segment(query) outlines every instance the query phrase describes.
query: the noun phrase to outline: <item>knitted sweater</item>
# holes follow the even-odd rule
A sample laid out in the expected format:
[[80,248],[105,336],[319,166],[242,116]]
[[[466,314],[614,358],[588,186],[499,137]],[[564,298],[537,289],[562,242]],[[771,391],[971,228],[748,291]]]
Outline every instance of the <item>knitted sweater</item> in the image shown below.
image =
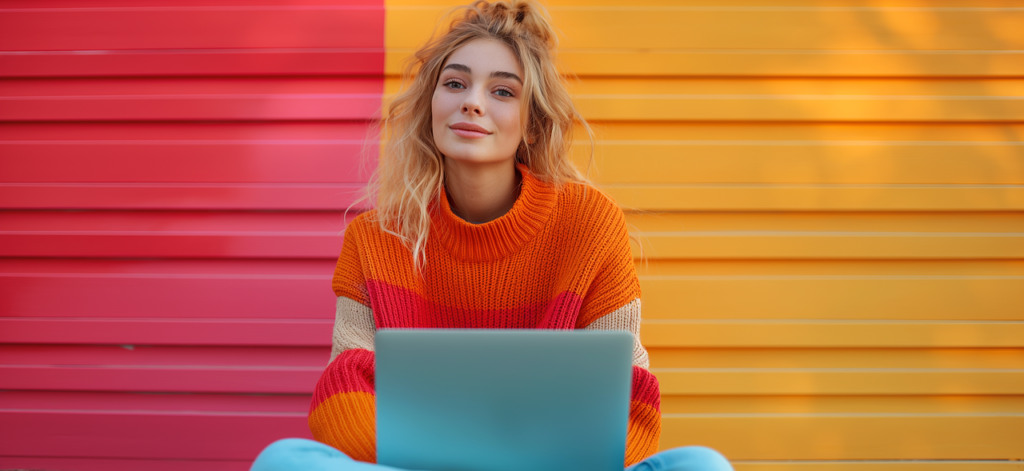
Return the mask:
[[525,167],[519,168],[523,176],[519,197],[509,212],[494,221],[478,225],[467,223],[452,212],[444,194],[433,211],[423,274],[415,273],[410,251],[394,236],[381,230],[371,210],[354,219],[347,228],[332,285],[338,299],[331,361],[315,388],[308,420],[314,437],[360,461],[376,461],[373,334],[377,328],[609,329],[630,331],[636,336],[625,466],[638,462],[657,451],[661,425],[658,381],[648,370],[648,355],[639,342],[640,290],[632,259],[624,217],[620,209],[598,190],[578,184],[566,184],[557,190],[530,175]]

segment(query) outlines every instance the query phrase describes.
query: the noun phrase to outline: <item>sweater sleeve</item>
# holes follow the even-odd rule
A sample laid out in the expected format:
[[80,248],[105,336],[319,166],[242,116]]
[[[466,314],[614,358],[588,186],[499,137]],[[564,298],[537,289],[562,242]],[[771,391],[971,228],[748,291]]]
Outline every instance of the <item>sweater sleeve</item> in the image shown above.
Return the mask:
[[634,339],[632,386],[628,425],[625,467],[639,462],[657,452],[661,429],[660,404],[660,392],[657,378],[649,372],[649,362],[647,352],[639,340],[640,299],[635,299],[624,306],[611,312],[589,324],[585,329],[596,330],[623,330],[632,332]]
[[640,342],[639,330],[641,315],[640,287],[629,245],[629,238],[624,216],[616,206],[610,215],[606,256],[584,298],[577,328],[600,330],[623,330],[632,333],[634,340],[631,402],[629,415],[625,466],[637,463],[657,452],[661,430],[660,393],[658,380],[649,370],[649,361],[647,352]]
[[337,295],[336,320],[332,336],[331,360],[315,387],[308,419],[309,427],[315,439],[338,449],[353,459],[371,462],[376,461],[375,424],[375,367],[374,340],[375,326],[372,309],[368,305],[359,257],[358,226],[354,220],[347,230],[342,250],[334,276],[333,287]]

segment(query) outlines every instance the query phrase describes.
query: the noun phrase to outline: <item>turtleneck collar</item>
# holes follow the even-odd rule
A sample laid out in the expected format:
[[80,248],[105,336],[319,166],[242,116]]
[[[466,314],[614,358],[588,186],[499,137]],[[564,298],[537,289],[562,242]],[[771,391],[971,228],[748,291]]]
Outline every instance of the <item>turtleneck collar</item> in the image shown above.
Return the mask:
[[481,224],[473,224],[464,220],[453,212],[443,186],[437,205],[431,213],[431,237],[436,239],[456,258],[468,261],[485,261],[496,260],[508,256],[534,236],[546,223],[557,201],[557,192],[554,187],[539,180],[531,174],[526,166],[516,163],[522,178],[520,193],[512,208],[504,215],[492,221]]

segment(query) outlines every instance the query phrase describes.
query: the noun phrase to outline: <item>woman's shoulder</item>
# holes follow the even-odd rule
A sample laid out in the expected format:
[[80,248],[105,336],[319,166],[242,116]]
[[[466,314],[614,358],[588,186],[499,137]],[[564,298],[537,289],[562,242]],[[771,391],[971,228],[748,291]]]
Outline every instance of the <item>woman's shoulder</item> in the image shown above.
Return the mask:
[[361,213],[356,216],[347,223],[344,234],[346,238],[353,238],[362,241],[368,238],[374,238],[375,235],[383,234],[384,232],[377,218],[377,209],[372,209]]
[[388,246],[401,245],[401,241],[394,233],[387,230],[383,227],[376,209],[372,209],[359,214],[349,221],[345,229],[344,236],[347,239],[352,239],[360,246],[377,246],[381,247]]
[[623,212],[615,200],[610,196],[598,188],[590,184],[582,182],[570,182],[563,185],[559,192],[559,203],[571,212],[585,218],[589,215],[598,218],[623,218]]

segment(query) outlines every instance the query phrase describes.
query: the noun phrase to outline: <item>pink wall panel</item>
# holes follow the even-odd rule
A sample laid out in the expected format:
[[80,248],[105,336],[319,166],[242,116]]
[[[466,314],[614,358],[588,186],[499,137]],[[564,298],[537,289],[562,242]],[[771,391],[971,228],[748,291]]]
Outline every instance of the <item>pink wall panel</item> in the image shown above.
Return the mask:
[[288,49],[262,50],[232,49],[207,50],[144,51],[120,50],[85,55],[72,51],[49,51],[30,54],[0,51],[0,77],[72,77],[141,76],[187,76],[210,75],[220,76],[321,75],[373,75],[383,69],[383,52],[374,50]]
[[316,1],[294,2],[257,1],[247,2],[222,0],[215,2],[114,2],[5,2],[0,17],[0,77],[149,76],[379,75],[383,69],[384,8],[381,1]]
[[364,184],[183,184],[163,183],[0,183],[0,209],[80,209],[127,210],[151,209],[162,210],[284,210],[309,211],[365,209],[366,202],[359,200]]
[[20,344],[22,345],[0,345],[0,353],[7,361],[24,366],[77,366],[104,365],[162,367],[194,367],[198,368],[213,367],[238,368],[242,369],[265,366],[287,368],[323,367],[328,361],[329,347],[282,347],[278,348],[209,346],[205,347],[170,346],[98,345],[67,345],[53,346]]
[[379,112],[383,87],[382,80],[359,78],[320,79],[123,79],[8,79],[0,92],[0,121],[113,121],[136,120],[162,121],[227,120],[255,121],[266,120],[370,120]]
[[252,460],[219,460],[139,459],[69,458],[46,456],[0,456],[0,467],[18,469],[42,469],[56,471],[136,471],[140,470],[155,471],[179,471],[185,469],[192,471],[248,471]]
[[216,318],[217,311],[207,311],[210,317],[198,319],[145,318],[141,319],[95,318],[32,318],[0,317],[0,343],[74,344],[187,345],[265,346],[329,346],[333,319],[244,319]]
[[275,367],[263,366],[258,368],[216,367],[136,367],[104,365],[100,366],[20,365],[0,366],[0,388],[26,390],[120,391],[151,392],[168,392],[251,393],[256,390],[272,393],[306,393],[314,388],[325,363],[319,365],[300,367]]
[[194,393],[186,394],[68,391],[9,391],[0,391],[0,421],[6,425],[0,429],[0,468],[20,467],[54,470],[120,469],[131,470],[189,469],[210,470],[246,469],[257,451],[276,435],[309,437],[304,418],[311,398],[308,394],[278,394],[250,395]]
[[[303,266],[305,274],[275,271],[284,268],[270,261],[230,270],[198,264],[193,260],[184,260],[184,265],[192,269],[190,273],[171,272],[164,267],[156,267],[152,272],[136,273],[121,273],[105,271],[103,266],[91,267],[97,272],[71,273],[85,259],[67,262],[67,271],[47,272],[31,272],[37,268],[28,263],[21,267],[0,263],[0,288],[5,294],[0,301],[0,307],[7,316],[31,317],[204,318],[212,311],[225,318],[316,318],[331,319],[335,298],[330,288],[331,261],[325,260]],[[57,263],[69,261],[56,259]]]
[[356,203],[373,165],[362,157],[377,154],[376,139],[366,140],[369,131],[367,122],[331,121],[318,123],[141,123],[53,123],[0,125],[0,202],[0,209],[139,209],[260,210],[346,210]]
[[295,394],[309,394],[329,357],[329,347],[211,347],[108,345],[0,345],[0,356],[5,364],[0,367],[0,389],[15,390],[224,393]]
[[6,425],[0,429],[0,455],[27,456],[61,456],[66,457],[225,460],[252,460],[266,444],[283,437],[309,437],[305,412],[281,413],[252,412],[244,414],[182,411],[168,412],[140,411],[82,411],[20,410],[16,411],[0,411],[0,421]]
[[0,401],[11,408],[29,410],[54,410],[97,411],[128,410],[159,412],[188,411],[206,413],[243,413],[253,411],[284,413],[303,413],[308,411],[312,394],[242,395],[210,394],[201,393],[189,394],[139,394],[127,392],[28,391],[0,390]]
[[204,212],[139,211],[97,212],[10,211],[0,213],[0,256],[15,257],[53,257],[222,258],[335,258],[340,251],[346,217],[343,212],[232,212],[228,213]]
[[79,6],[68,8],[7,8],[0,19],[0,42],[5,50],[27,51],[106,50],[135,50],[264,48],[380,48],[383,34],[383,8],[380,4],[314,5],[219,5],[215,2],[202,6],[169,6],[166,2],[143,1],[131,6]]
[[360,183],[364,181],[358,173],[362,140],[253,141],[237,140],[181,140],[167,141],[0,141],[0,150],[6,157],[0,170],[0,178],[5,182],[135,182],[298,183]]
[[364,186],[378,149],[371,130],[383,95],[384,9],[381,1],[188,0],[11,0],[0,5],[0,424],[0,468],[88,470],[147,469],[244,470],[262,447],[281,437],[309,437],[305,419],[311,390],[328,359],[334,300],[329,281],[345,225],[364,204],[345,214]]

